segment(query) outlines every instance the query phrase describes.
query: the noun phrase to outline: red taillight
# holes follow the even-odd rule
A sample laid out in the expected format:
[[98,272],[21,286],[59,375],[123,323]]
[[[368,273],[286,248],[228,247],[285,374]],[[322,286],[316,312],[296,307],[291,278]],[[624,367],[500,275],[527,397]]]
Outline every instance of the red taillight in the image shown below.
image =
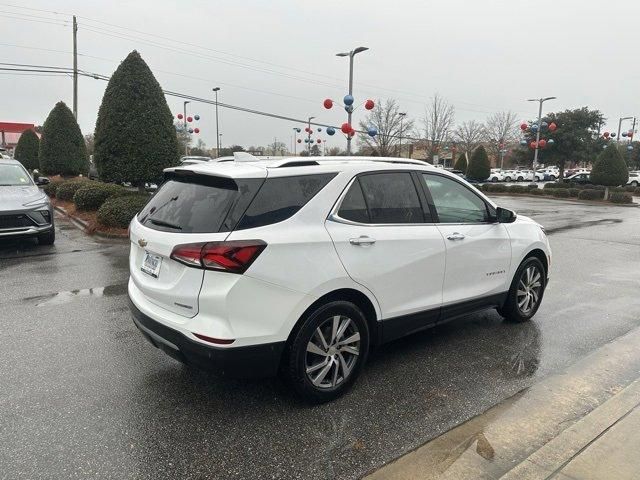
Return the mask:
[[243,273],[253,262],[265,248],[267,244],[260,240],[243,240],[239,241],[216,242],[185,244],[176,246],[171,253],[171,258],[179,262],[191,267],[213,270],[225,271],[235,273]]

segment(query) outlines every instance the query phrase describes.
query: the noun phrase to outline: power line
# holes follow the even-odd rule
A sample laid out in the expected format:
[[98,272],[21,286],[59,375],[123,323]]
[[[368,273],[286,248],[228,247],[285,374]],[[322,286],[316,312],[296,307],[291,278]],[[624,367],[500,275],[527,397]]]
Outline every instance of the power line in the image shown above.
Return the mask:
[[16,16],[7,15],[3,14],[0,14],[0,18],[1,17],[17,20],[32,22],[48,24],[50,24],[64,27],[69,26],[69,24],[65,22],[40,20],[24,18]]

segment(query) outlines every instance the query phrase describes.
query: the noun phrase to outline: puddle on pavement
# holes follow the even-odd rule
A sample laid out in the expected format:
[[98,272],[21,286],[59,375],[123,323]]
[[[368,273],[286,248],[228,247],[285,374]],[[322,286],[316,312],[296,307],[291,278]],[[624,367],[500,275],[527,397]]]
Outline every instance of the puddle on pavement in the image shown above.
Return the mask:
[[53,294],[29,297],[22,300],[27,303],[38,302],[34,305],[38,307],[59,305],[71,302],[75,299],[83,297],[91,297],[96,298],[122,295],[127,292],[127,284],[119,284],[102,287],[96,287],[92,288],[58,292]]
[[567,225],[546,228],[547,233],[549,234],[588,227],[602,225],[608,225],[621,223],[624,221],[621,219],[602,219],[590,221],[577,222]]

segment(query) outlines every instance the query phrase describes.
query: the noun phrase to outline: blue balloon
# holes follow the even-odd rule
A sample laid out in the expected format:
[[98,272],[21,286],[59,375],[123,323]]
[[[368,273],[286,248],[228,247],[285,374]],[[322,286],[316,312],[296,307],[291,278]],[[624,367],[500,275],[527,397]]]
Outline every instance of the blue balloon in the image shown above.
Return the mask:
[[326,129],[326,133],[330,136],[333,136],[335,133],[335,129],[333,127],[329,127]]
[[527,145],[527,140],[523,139],[520,141],[520,145],[525,146]]
[[552,139],[549,139],[547,142],[548,145],[552,145],[556,142]]
[[343,100],[344,104],[348,106],[352,105],[354,102],[354,97],[351,95],[346,95]]
[[367,130],[368,135],[372,137],[376,136],[377,134],[378,133],[376,128],[374,127],[369,127]]
[[536,124],[532,124],[530,128],[532,132],[533,130],[534,132],[538,130],[538,125]]
[[632,145],[628,145],[627,148],[628,151],[632,151],[634,147]]
[[611,133],[610,135],[611,137],[615,137],[616,135],[616,133]]
[[353,105],[345,105],[344,107],[345,111],[347,111],[349,113],[353,112]]
[[297,133],[300,133],[301,131],[301,129],[299,128],[297,128],[295,129]]
[[318,127],[320,128],[317,128],[318,133],[319,132],[322,132],[322,128]]
[[624,137],[627,137],[627,132],[622,132],[622,134],[620,134]]
[[200,116],[196,114],[195,116],[194,114],[194,118],[196,121],[200,119]]
[[543,122],[542,121],[541,126],[543,129],[548,127],[548,123],[547,122]]
[[189,133],[193,133],[193,129],[191,128],[189,128],[188,131]]
[[310,140],[307,138],[303,141],[305,141],[305,143],[309,143]]

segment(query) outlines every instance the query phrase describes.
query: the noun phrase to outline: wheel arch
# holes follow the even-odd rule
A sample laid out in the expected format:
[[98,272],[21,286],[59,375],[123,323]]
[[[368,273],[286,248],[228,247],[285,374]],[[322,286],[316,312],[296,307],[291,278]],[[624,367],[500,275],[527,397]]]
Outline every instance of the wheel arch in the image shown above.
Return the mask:
[[[549,269],[548,260],[547,256],[543,250],[539,248],[535,248],[530,251],[525,255],[520,263],[524,262],[528,258],[534,257],[540,260],[545,270],[545,276],[548,276]],[[546,282],[546,277],[545,280]]]

